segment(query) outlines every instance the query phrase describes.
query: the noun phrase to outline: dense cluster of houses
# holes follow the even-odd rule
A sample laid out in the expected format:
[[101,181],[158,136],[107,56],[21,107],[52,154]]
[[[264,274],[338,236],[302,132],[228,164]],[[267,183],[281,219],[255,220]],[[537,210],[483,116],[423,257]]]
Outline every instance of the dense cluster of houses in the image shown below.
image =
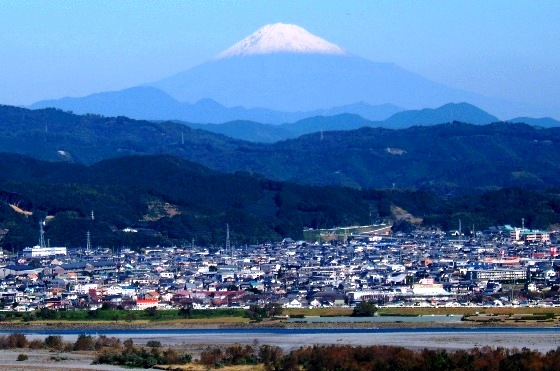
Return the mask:
[[408,234],[385,235],[365,234],[345,236],[343,240],[332,239],[328,242],[310,242],[286,240],[276,243],[215,248],[198,246],[145,248],[138,252],[125,248],[115,250],[109,249],[57,248],[39,247],[26,250],[25,254],[9,254],[5,252],[0,256],[0,309],[14,311],[30,311],[42,308],[79,308],[91,310],[106,305],[123,309],[180,308],[188,305],[195,308],[244,307],[253,304],[278,303],[287,308],[345,306],[364,300],[373,300],[380,305],[445,305],[449,306],[490,304],[495,305],[522,305],[526,303],[553,305],[557,304],[558,274],[558,235],[537,231],[520,230],[506,226],[477,232],[475,236],[463,236],[460,232],[418,231]]

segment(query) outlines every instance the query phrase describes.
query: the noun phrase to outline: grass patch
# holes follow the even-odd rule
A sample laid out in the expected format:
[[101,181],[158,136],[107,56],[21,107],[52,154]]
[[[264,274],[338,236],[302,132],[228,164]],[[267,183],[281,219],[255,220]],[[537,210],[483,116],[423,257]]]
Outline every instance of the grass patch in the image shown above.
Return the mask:
[[67,357],[59,356],[51,356],[50,359],[52,361],[59,362],[64,361],[68,359]]
[[29,357],[25,354],[22,353],[18,355],[16,360],[19,361],[24,361],[28,360]]

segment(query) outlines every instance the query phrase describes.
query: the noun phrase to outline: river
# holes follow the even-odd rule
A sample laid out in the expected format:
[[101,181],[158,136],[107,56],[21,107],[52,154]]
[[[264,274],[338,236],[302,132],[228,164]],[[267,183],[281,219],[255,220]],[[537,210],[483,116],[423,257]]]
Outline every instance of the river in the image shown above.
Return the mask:
[[131,338],[136,344],[144,344],[151,340],[159,341],[165,346],[197,345],[206,346],[229,344],[265,344],[278,346],[287,351],[306,345],[326,345],[330,344],[360,346],[375,345],[393,345],[416,349],[427,348],[464,349],[486,346],[510,348],[527,348],[545,352],[560,347],[560,328],[464,328],[359,328],[355,329],[341,328],[235,328],[213,329],[156,329],[152,328],[132,329],[107,329],[87,330],[65,329],[20,329],[12,331],[3,328],[0,334],[19,332],[31,339],[38,338],[42,339],[49,335],[62,335],[65,341],[74,341],[81,334],[114,336],[123,340]]

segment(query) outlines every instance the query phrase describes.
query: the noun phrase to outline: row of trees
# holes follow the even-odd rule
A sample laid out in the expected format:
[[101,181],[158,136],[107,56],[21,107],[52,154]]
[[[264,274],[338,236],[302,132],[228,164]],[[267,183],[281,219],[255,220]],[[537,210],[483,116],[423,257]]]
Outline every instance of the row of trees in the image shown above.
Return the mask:
[[522,371],[558,370],[558,365],[560,361],[560,347],[544,354],[527,348],[520,349],[511,349],[487,347],[453,351],[425,349],[420,351],[416,351],[397,346],[376,346],[362,347],[340,346],[314,346],[301,348],[292,352],[283,358],[280,365],[277,369],[290,370],[324,371],[333,370],[428,370],[435,371],[458,370],[471,370],[506,371],[517,370]]
[[432,371],[465,370],[508,371],[514,370],[523,371],[548,371],[557,370],[560,359],[560,348],[544,353],[528,349],[511,349],[486,347],[452,351],[427,349],[413,350],[401,347],[380,345],[363,347],[341,346],[305,346],[286,354],[279,347],[267,345],[243,345],[235,344],[224,349],[216,347],[206,349],[201,354],[199,363],[208,367],[221,367],[225,366],[263,364],[266,370],[281,370],[290,371],[303,370],[310,371],[361,370],[404,370],[419,371],[428,370]]

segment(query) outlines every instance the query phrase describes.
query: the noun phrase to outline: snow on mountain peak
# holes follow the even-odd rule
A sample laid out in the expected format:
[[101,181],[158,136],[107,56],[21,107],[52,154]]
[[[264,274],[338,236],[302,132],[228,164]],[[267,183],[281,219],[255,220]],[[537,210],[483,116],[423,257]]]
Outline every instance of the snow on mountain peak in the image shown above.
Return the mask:
[[232,46],[218,55],[216,59],[226,58],[234,56],[241,56],[265,54],[278,53],[302,53],[335,54],[342,55],[347,53],[342,48],[310,33],[306,30],[296,25],[278,23],[264,26],[252,34]]

